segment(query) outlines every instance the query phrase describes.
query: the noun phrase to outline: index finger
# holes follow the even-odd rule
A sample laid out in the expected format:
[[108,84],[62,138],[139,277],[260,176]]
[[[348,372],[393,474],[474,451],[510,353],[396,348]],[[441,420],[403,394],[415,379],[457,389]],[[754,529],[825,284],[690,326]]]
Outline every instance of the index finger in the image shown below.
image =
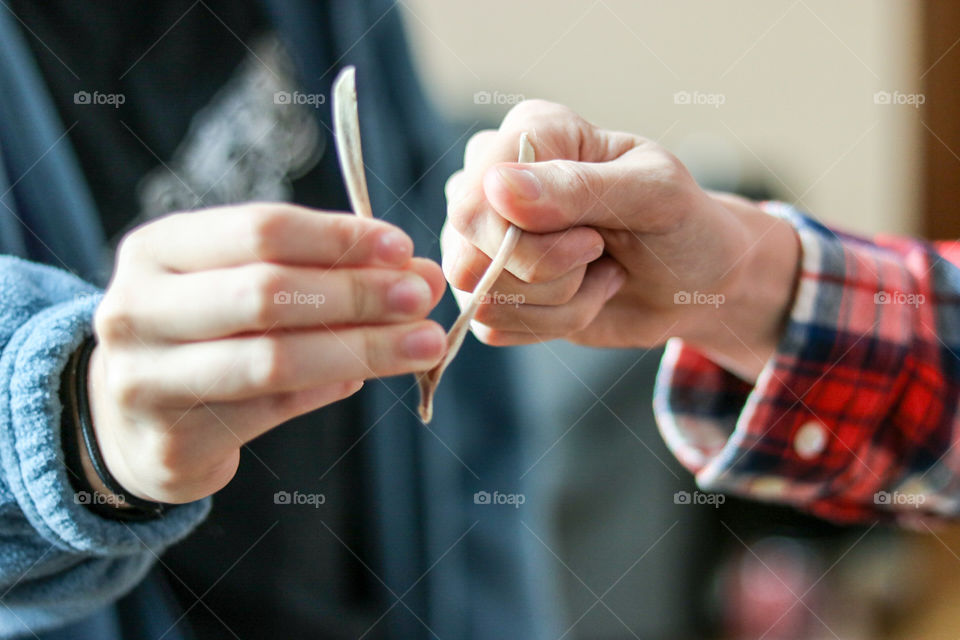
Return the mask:
[[404,267],[413,256],[413,242],[402,230],[385,222],[341,213],[323,212],[285,203],[256,203],[174,214],[136,230],[121,245],[121,254],[146,255],[162,268],[173,272],[190,272],[264,262],[306,266],[371,266]]

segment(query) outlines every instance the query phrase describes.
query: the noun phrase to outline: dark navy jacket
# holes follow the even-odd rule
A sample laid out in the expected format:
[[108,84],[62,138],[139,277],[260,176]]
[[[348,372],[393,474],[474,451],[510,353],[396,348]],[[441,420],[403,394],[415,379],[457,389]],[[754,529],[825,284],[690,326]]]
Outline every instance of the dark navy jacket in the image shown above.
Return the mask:
[[[94,640],[157,638],[180,615],[151,570],[164,547],[187,534],[207,513],[207,501],[176,508],[161,522],[128,525],[102,520],[75,503],[59,458],[59,405],[56,392],[65,359],[90,332],[92,314],[109,268],[102,264],[104,240],[95,205],[15,16],[0,8],[0,255],[0,276],[0,594],[0,638],[37,633],[40,637]],[[486,489],[515,490],[522,471],[523,437],[511,410],[515,394],[501,352],[470,341],[446,377],[429,431],[416,421],[409,376],[366,386],[364,401],[390,425],[370,432],[376,464],[371,514],[383,524],[378,544],[383,580],[397,595],[405,592],[465,531],[470,530],[422,579],[423,586],[404,600],[414,614],[392,617],[391,638],[433,637],[419,618],[442,638],[539,638],[547,625],[541,601],[538,544],[520,521],[531,512],[474,504],[473,492]],[[317,33],[332,33],[339,64],[358,66],[361,117],[374,211],[392,211],[388,218],[412,235],[420,255],[438,258],[437,238],[444,211],[442,185],[460,154],[423,97],[407,54],[398,7],[385,0],[273,0],[265,3],[277,30],[297,64],[305,91],[327,94],[336,69],[322,76],[310,60],[322,60]],[[449,326],[457,311],[448,296],[434,317]],[[329,114],[319,113],[329,127]]]

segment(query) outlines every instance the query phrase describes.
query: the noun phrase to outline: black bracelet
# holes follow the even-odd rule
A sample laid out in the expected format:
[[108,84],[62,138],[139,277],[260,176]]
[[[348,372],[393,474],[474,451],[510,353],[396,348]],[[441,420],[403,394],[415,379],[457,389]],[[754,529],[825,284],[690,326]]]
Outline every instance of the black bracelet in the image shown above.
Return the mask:
[[[70,359],[64,380],[66,398],[62,423],[62,437],[66,464],[75,493],[75,500],[97,514],[110,519],[129,521],[142,521],[163,517],[168,505],[139,498],[126,491],[112,475],[106,465],[97,442],[90,411],[87,380],[90,356],[96,345],[96,339],[92,337],[86,340]],[[80,445],[86,449],[91,465],[102,483],[113,495],[107,496],[95,490],[88,481],[82,465]],[[77,433],[78,425],[83,443],[78,442]],[[68,407],[73,420],[66,420]]]

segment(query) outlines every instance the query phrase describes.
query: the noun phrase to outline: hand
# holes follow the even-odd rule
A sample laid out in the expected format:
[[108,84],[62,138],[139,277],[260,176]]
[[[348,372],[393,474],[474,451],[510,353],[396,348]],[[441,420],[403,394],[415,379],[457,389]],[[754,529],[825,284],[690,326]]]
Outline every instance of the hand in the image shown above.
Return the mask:
[[387,223],[282,204],[251,204],[168,216],[131,232],[119,249],[115,274],[94,319],[98,345],[91,358],[89,394],[97,439],[111,473],[124,488],[140,498],[172,503],[189,502],[211,494],[226,485],[236,472],[240,446],[282,422],[355,393],[365,379],[428,369],[442,357],[446,346],[442,327],[424,318],[441,298],[445,282],[437,264],[414,257],[411,238]]
[[[497,131],[481,131],[468,142],[463,169],[448,180],[449,217],[442,234],[444,272],[459,296],[475,287],[511,222],[526,231],[488,303],[480,307],[473,332],[484,342],[495,345],[521,344],[559,338],[582,344],[607,347],[652,347],[675,335],[696,344],[746,378],[755,377],[775,348],[792,294],[799,257],[798,239],[788,223],[769,216],[747,200],[703,191],[678,160],[655,143],[634,135],[598,129],[561,105],[529,100],[512,109]],[[529,131],[538,162],[524,166],[513,162],[520,132]]]

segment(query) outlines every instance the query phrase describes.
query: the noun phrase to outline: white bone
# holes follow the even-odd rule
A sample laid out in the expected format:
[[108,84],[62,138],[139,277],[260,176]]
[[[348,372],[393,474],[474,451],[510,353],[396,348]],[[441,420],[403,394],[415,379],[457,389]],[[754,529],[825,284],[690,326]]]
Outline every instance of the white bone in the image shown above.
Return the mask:
[[[342,70],[333,84],[333,113],[337,152],[344,180],[352,208],[359,217],[374,218],[367,186],[360,134],[354,67],[350,66]],[[434,393],[446,368],[456,356],[470,328],[470,324],[486,295],[502,273],[519,240],[521,232],[516,226],[510,225],[494,258],[447,335],[448,348],[443,360],[433,368],[418,375],[421,398],[419,408],[420,417],[425,424],[432,420]],[[530,163],[535,161],[535,153],[526,133],[520,136],[518,163]]]
[[[441,362],[433,368],[421,374],[418,379],[421,397],[419,408],[420,419],[427,424],[432,420],[434,393],[446,368],[456,356],[470,328],[471,323],[481,303],[503,271],[519,240],[521,232],[516,226],[510,225],[492,261],[474,290],[448,334],[447,340],[448,346],[447,353]],[[535,161],[535,153],[526,133],[522,133],[520,138],[518,163],[530,163]]]
[[348,66],[341,71],[333,85],[333,116],[336,138],[335,142],[342,173],[352,208],[359,217],[373,218],[373,214],[365,174],[360,134],[354,66]]

